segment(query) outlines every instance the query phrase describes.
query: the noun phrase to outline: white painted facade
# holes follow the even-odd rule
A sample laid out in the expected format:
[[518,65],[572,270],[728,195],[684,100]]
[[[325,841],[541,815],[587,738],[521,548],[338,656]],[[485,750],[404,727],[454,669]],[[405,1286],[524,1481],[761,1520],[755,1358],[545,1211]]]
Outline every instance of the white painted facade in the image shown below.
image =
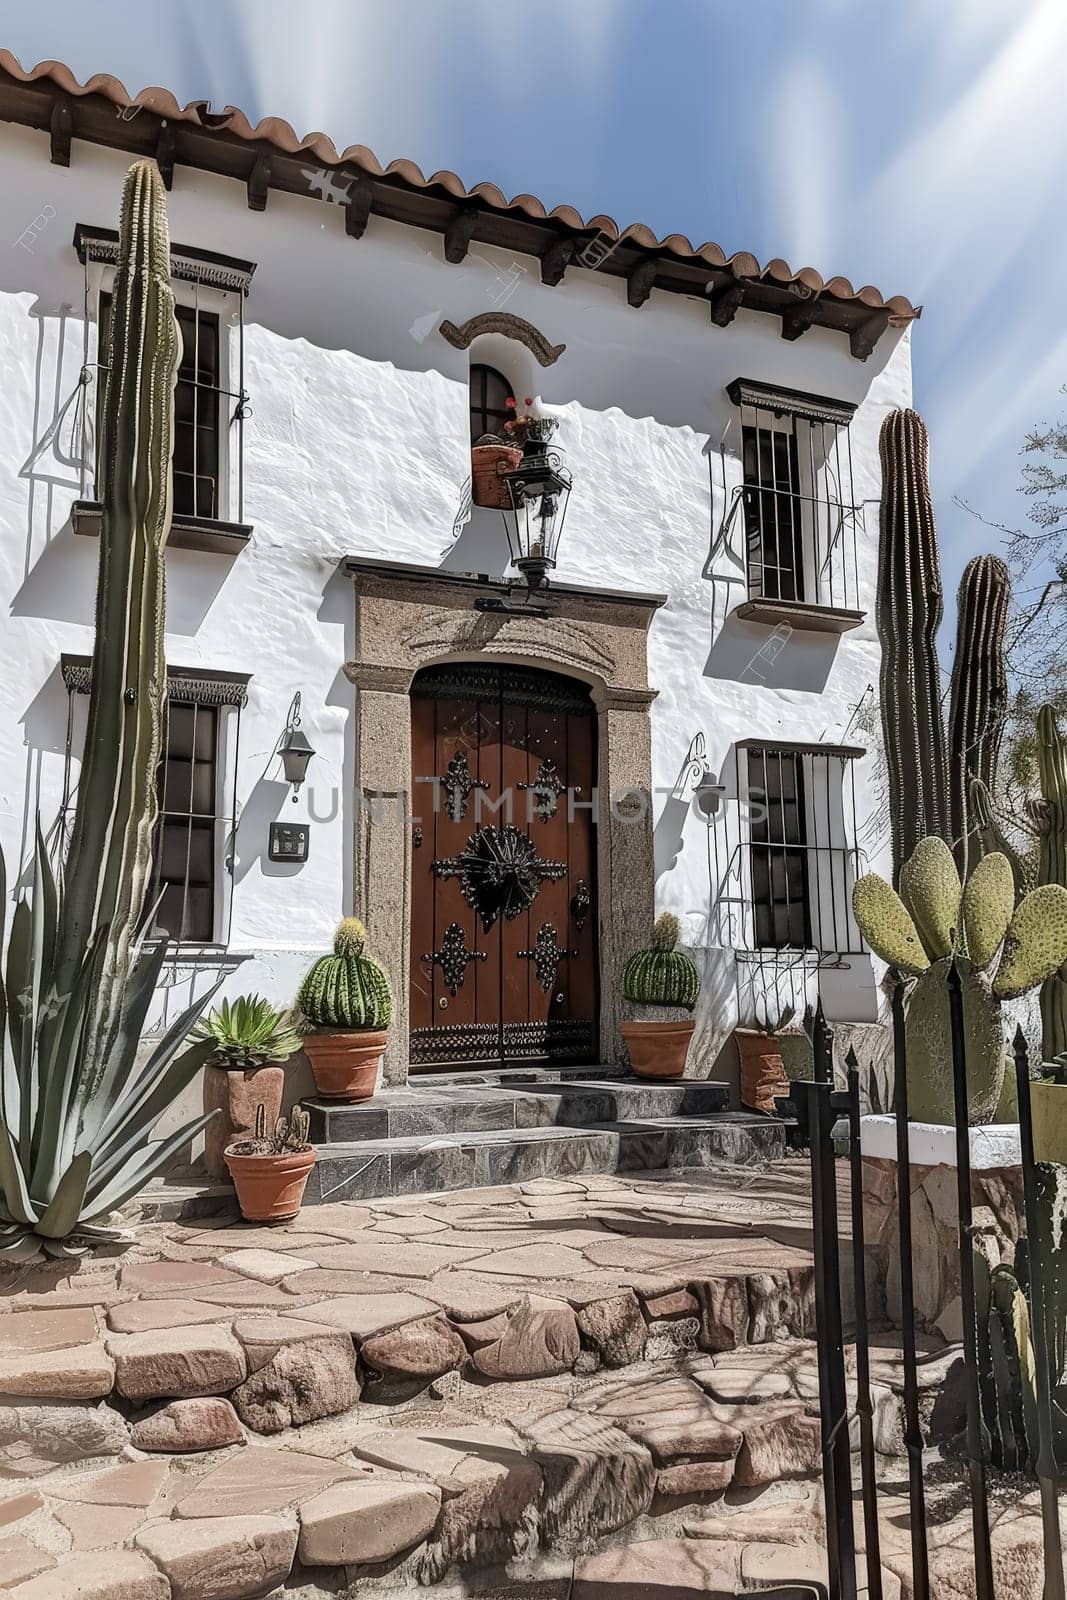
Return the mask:
[[[342,559],[353,554],[499,576],[508,565],[500,514],[477,509],[454,537],[469,474],[468,371],[471,359],[498,366],[519,396],[536,396],[562,419],[557,438],[575,478],[556,574],[563,581],[667,595],[650,632],[658,906],[675,909],[706,969],[694,1069],[715,1075],[720,1047],[748,1002],[731,950],[717,947],[714,870],[707,825],[676,788],[694,735],[703,733],[710,768],[725,775],[738,737],[869,745],[879,654],[873,617],[880,485],[877,432],[887,409],[911,403],[909,336],[890,329],[866,363],[851,358],[846,336],[815,327],[793,343],[782,339],[777,318],[742,309],[726,330],[710,325],[706,303],[655,291],[640,310],[627,305],[625,283],[574,264],[558,287],[542,286],[535,261],[475,243],[461,266],[444,261],[441,236],[373,217],[362,240],[346,238],[341,210],[318,197],[271,193],[266,212],[250,212],[238,182],[180,167],[169,200],[172,239],[257,263],[244,311],[244,382],[252,412],[244,428],[244,518],[255,527],[250,546],[234,558],[190,550],[169,552],[167,656],[170,665],[251,674],[235,774],[238,817],[230,904],[220,908],[231,956],[246,957],[226,986],[291,1002],[299,976],[353,902],[355,691],[342,672],[352,652],[353,597]],[[48,134],[0,123],[0,205],[11,240],[0,248],[0,769],[0,838],[12,880],[26,858],[35,807],[49,826],[61,804],[68,709],[59,656],[90,653],[97,543],[73,533],[71,505],[84,492],[73,404],[85,352],[85,272],[71,243],[76,223],[115,228],[126,156],[79,140],[69,168],[49,164]],[[737,376],[858,403],[851,431],[855,499],[864,505],[857,560],[863,625],[841,636],[794,632],[778,656],[752,665],[770,630],[726,616],[744,595],[743,552],[716,543],[740,473],[738,413],[724,390]],[[458,351],[437,330],[490,309],[525,317],[566,353],[544,369],[522,345],[494,335]],[[822,972],[828,1012],[841,1020],[873,1018],[876,989],[868,957]],[[291,805],[274,748],[296,689],[315,757],[297,805]],[[874,751],[857,765],[856,808],[868,866],[888,869],[888,840],[878,827]],[[273,818],[311,822],[310,858],[300,867],[267,861],[267,827]],[[234,386],[239,349],[236,295],[219,296]],[[89,269],[90,362],[102,268]]]

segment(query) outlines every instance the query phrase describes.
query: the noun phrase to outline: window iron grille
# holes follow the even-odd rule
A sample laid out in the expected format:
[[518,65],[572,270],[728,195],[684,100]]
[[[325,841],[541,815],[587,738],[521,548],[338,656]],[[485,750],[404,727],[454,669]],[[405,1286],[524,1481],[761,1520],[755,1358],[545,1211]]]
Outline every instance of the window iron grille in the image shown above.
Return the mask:
[[708,820],[708,864],[712,893],[709,939],[713,944],[769,959],[813,958],[819,966],[843,963],[867,950],[850,907],[853,884],[867,868],[859,840],[854,762],[866,752],[857,746],[825,746],[751,740],[739,743],[723,771],[724,802]]
[[[190,284],[189,291],[179,291],[176,313],[184,346],[175,395],[174,513],[198,519],[229,520],[223,482],[224,470],[234,485],[237,523],[244,520],[244,422],[252,414],[245,382],[244,301],[255,265],[172,246],[172,275],[176,281]],[[106,230],[94,232],[79,225],[74,240],[84,266],[84,347],[79,399],[74,424],[75,438],[79,439],[81,498],[86,498],[91,477],[94,499],[103,499],[101,424],[111,303],[110,291],[100,290],[97,300],[97,334],[95,360],[90,342],[95,279],[90,270],[93,263],[112,264],[117,256],[116,235]],[[236,302],[236,388],[226,381],[224,321],[219,311],[202,303],[202,292],[233,292]]]
[[[168,669],[168,691],[162,755],[157,776],[159,812],[153,845],[154,865],[147,901],[147,934],[193,948],[228,946],[232,921],[232,851],[237,825],[236,777],[239,755],[240,715],[247,698],[247,675],[205,672],[198,669]],[[74,803],[72,763],[76,732],[76,697],[88,695],[91,682],[91,659],[64,655],[60,670],[69,695],[61,813],[61,848],[65,855]]]
[[[864,507],[856,502],[849,424],[855,409],[853,405],[737,379],[726,391],[739,411],[741,430],[741,479],[730,492],[716,547],[732,549],[745,568],[749,601],[783,602],[847,611],[859,609],[858,541],[863,529]],[[728,481],[725,436],[721,450],[724,486]]]

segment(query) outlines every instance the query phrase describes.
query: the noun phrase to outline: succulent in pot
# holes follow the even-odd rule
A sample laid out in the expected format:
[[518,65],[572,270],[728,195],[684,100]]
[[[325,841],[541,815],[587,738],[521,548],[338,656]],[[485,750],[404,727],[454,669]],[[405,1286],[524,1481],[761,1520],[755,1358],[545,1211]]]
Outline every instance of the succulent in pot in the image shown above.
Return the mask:
[[261,1104],[257,1109],[253,1135],[231,1143],[225,1151],[225,1159],[236,1188],[241,1214],[246,1221],[278,1223],[290,1220],[299,1213],[308,1177],[317,1155],[309,1140],[309,1115],[301,1107],[294,1108],[289,1118],[278,1117],[269,1136],[265,1109]]
[[[700,977],[690,955],[676,948],[680,927],[677,916],[665,911],[656,921],[649,947],[632,955],[623,972],[623,995],[635,1009],[635,1014],[620,1025],[634,1075],[651,1079],[674,1079],[682,1077],[695,1025],[689,1016],[699,995]],[[639,1014],[647,1009],[674,1012],[671,1016],[650,1018]]]
[[373,1096],[391,1018],[392,1000],[387,976],[379,964],[365,954],[366,929],[359,919],[352,916],[341,921],[335,935],[333,952],[316,962],[305,978],[298,995],[298,1005],[309,1026],[303,1041],[320,1097],[360,1102]]
[[802,1070],[794,1073],[795,1077],[813,1076],[811,1071],[803,1070],[810,1055],[810,1042],[806,1031],[800,1036],[785,1033],[795,1018],[795,1006],[786,1003],[775,1015],[768,1011],[761,1020],[757,1015],[757,1027],[735,1027],[734,1036],[739,1058],[739,1091],[742,1107],[773,1116],[779,1111],[777,1101],[790,1096],[790,1079],[785,1070],[783,1054],[798,1058]]
[[285,1074],[284,1064],[301,1046],[301,1036],[292,1021],[260,995],[224,1000],[193,1031],[192,1039],[212,1043],[213,1049],[204,1074],[204,1112],[216,1113],[206,1125],[204,1163],[210,1177],[226,1176],[225,1150],[234,1139],[253,1134],[258,1108],[263,1107],[268,1126],[274,1126],[281,1113]]

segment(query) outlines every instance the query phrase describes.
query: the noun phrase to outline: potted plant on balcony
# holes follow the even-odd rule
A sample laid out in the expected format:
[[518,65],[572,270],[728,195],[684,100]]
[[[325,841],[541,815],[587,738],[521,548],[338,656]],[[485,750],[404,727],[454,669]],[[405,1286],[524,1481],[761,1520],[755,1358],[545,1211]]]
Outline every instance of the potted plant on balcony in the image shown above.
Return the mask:
[[650,947],[631,956],[624,969],[623,996],[641,1012],[670,1010],[674,1015],[648,1017],[637,1014],[620,1025],[635,1076],[652,1079],[674,1079],[682,1077],[695,1024],[688,1015],[693,1011],[700,988],[699,974],[689,954],[676,949],[679,932],[679,918],[666,911],[655,922]]
[[784,1068],[781,1036],[793,1021],[795,1006],[786,1003],[775,1014],[765,1010],[763,1026],[734,1028],[740,1064],[740,1099],[744,1108],[772,1115],[777,1113],[776,1101],[790,1096],[790,1084]]
[[372,1097],[391,1019],[392,1002],[388,979],[380,965],[365,954],[366,929],[358,917],[343,918],[335,934],[333,953],[317,961],[303,981],[297,1002],[309,1027],[303,1041],[320,1097],[356,1102]]
[[264,1110],[267,1126],[274,1127],[281,1113],[285,1073],[284,1064],[301,1046],[301,1036],[291,1021],[260,995],[238,997],[232,1004],[225,1000],[195,1027],[192,1038],[214,1045],[204,1076],[204,1111],[217,1114],[206,1124],[204,1164],[210,1177],[226,1176],[225,1150],[236,1138],[252,1136],[259,1107]]
[[267,1135],[267,1122],[264,1106],[258,1105],[253,1135],[231,1143],[225,1152],[225,1159],[236,1188],[242,1217],[249,1222],[279,1223],[290,1220],[299,1213],[309,1173],[316,1160],[316,1152],[308,1140],[309,1116],[302,1108],[294,1108],[289,1118],[277,1118],[272,1136]]
[[[522,458],[521,441],[511,441],[493,432],[482,434],[473,444],[471,452],[472,480],[472,500],[475,505],[500,510],[507,510],[511,503],[504,474],[516,470]],[[505,403],[508,410],[514,412],[517,404],[510,394]],[[504,427],[506,431],[513,419],[509,418]]]

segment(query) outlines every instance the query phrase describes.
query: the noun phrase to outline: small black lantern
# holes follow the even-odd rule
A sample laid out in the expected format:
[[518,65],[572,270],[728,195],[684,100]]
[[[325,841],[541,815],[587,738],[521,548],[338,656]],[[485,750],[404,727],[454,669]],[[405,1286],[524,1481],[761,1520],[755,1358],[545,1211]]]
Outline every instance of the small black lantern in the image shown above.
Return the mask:
[[[550,448],[549,443],[557,425],[557,418],[520,418],[523,455],[518,467],[502,475],[511,504],[503,513],[513,565],[522,573],[531,592],[542,590],[548,585],[549,575],[554,568],[572,482],[559,450]],[[518,436],[519,428],[513,424],[512,433]]]
[[300,712],[301,696],[298,690],[291,704],[285,729],[277,747],[282,763],[285,780],[293,787],[293,803],[297,801],[299,789],[305,779],[309,762],[316,752],[300,728]]

